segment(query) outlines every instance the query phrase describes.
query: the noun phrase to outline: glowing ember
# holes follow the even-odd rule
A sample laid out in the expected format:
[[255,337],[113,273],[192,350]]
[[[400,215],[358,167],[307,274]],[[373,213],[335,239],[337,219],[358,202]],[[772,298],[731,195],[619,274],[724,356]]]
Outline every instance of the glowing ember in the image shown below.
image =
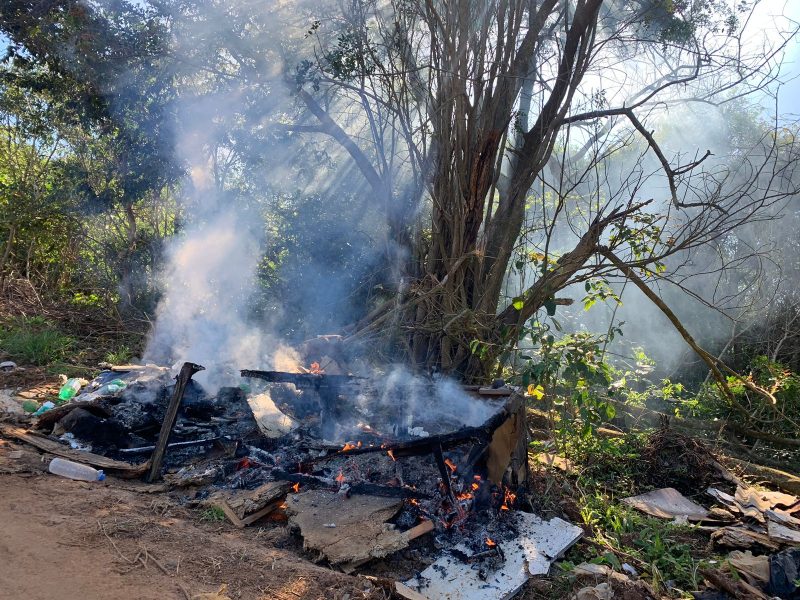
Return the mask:
[[387,452],[388,456],[394,461],[396,461],[396,458],[394,454],[392,449],[389,449]]
[[456,465],[453,461],[448,458],[445,458],[444,461],[448,468],[453,472],[457,471],[457,467]]
[[492,540],[491,538],[487,537],[485,542],[487,546],[487,547],[492,548],[497,546],[497,543]]
[[309,368],[309,373],[317,375],[321,375],[325,373],[324,368],[323,370],[318,362],[312,362]]
[[471,487],[473,491],[477,491],[479,489],[480,485],[477,483],[473,483],[472,482]]
[[505,488],[504,498],[500,510],[506,511],[510,510],[510,506],[514,503],[516,498],[516,494],[512,492],[509,488]]
[[348,442],[347,442],[342,449],[341,452],[347,452],[353,450],[357,448],[362,444],[359,441],[358,445],[352,444]]
[[345,480],[345,478],[341,469],[335,479],[339,484],[343,483]]
[[299,492],[300,488],[300,483],[298,482],[292,486],[292,488],[295,493]]

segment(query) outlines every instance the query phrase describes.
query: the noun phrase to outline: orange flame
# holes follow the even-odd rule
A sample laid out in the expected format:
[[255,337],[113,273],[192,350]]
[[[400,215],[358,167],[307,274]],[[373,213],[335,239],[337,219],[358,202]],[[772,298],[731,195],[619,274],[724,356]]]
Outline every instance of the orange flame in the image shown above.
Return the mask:
[[510,510],[510,506],[515,502],[517,495],[510,490],[509,488],[505,488],[504,497],[503,502],[500,508],[500,510],[506,511]]
[[341,469],[335,479],[339,484],[343,483],[345,480],[345,478]]
[[486,537],[485,544],[490,548],[496,547],[497,545],[498,544],[491,539],[492,538]]
[[355,449],[359,446],[358,445],[352,444],[348,442],[343,446],[341,452],[347,452]]
[[321,368],[320,364],[317,362],[312,362],[309,368],[309,371],[311,374],[320,375],[325,373],[325,370]]
[[292,488],[295,493],[299,492],[300,488],[300,483],[298,482],[292,486]]
[[451,460],[449,458],[445,458],[444,461],[446,465],[450,468],[452,472],[456,472],[457,468],[456,464]]
[[394,461],[396,461],[396,458],[394,454],[392,449],[389,449],[387,452],[388,456]]

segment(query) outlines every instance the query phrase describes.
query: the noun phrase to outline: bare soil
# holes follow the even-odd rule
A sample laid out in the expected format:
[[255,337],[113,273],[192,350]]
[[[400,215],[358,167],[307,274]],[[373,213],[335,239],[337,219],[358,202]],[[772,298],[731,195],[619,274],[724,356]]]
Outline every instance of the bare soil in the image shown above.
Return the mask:
[[365,578],[348,576],[317,566],[297,555],[296,542],[281,523],[265,521],[241,531],[226,522],[203,522],[200,510],[189,510],[165,493],[147,493],[145,484],[114,479],[92,484],[64,479],[47,473],[44,457],[30,448],[0,439],[0,597],[12,600],[86,600],[158,600],[175,599],[210,600],[241,599],[309,600],[314,599],[337,600],[375,599],[389,597],[385,590]]

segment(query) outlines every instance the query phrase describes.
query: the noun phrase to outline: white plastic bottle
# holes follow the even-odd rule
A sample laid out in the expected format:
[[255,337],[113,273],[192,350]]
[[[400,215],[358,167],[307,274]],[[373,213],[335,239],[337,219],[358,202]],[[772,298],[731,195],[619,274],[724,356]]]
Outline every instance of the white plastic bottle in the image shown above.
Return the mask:
[[57,457],[50,462],[48,469],[51,473],[75,480],[92,481],[102,481],[106,478],[103,470],[97,470],[92,467]]

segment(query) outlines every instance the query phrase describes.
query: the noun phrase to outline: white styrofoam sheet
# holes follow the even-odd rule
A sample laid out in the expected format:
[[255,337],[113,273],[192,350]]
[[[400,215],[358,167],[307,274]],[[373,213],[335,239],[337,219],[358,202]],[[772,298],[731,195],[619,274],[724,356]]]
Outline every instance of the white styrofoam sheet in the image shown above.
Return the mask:
[[[480,577],[481,563],[467,564],[447,552],[416,577],[396,585],[396,590],[400,595],[413,600],[506,600],[514,596],[532,575],[542,575],[547,573],[552,562],[559,557],[581,537],[582,529],[558,518],[546,522],[532,514],[519,512],[511,515],[520,534],[516,539],[500,543],[506,558],[501,567],[495,570],[485,567],[484,578]],[[456,549],[467,554],[472,552],[465,546],[457,546]]]

